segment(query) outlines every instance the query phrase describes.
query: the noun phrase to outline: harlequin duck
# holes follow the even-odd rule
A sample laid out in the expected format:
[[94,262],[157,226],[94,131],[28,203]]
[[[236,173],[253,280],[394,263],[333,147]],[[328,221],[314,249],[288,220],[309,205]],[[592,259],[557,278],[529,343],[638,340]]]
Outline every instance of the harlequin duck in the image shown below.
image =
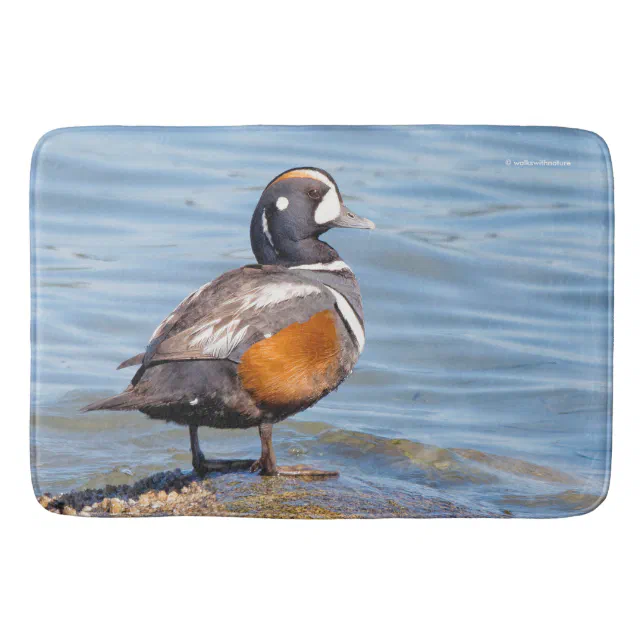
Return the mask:
[[[145,352],[125,361],[118,368],[141,365],[125,392],[87,406],[82,411],[107,410],[138,410],[150,417],[189,426],[193,466],[198,474],[245,468],[267,475],[325,476],[338,474],[299,466],[278,468],[272,442],[272,425],[307,408],[338,387],[353,369],[366,342],[360,289],[354,273],[333,248],[318,238],[333,227],[371,229],[376,227],[371,221],[353,214],[345,206],[335,180],[324,170],[303,167],[287,170],[272,180],[264,190],[253,214],[250,231],[252,249],[258,263],[227,272],[189,295],[155,330]],[[262,452],[258,460],[207,460],[199,447],[198,429],[202,425],[218,428],[259,428]]]

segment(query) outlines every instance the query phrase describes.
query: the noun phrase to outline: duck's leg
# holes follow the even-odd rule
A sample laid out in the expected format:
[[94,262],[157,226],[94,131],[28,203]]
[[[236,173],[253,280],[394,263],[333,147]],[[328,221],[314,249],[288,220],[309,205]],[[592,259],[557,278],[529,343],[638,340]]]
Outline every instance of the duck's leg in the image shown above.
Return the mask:
[[272,424],[262,422],[259,426],[259,432],[261,443],[261,454],[259,459],[252,464],[250,471],[254,472],[259,470],[262,475],[274,476],[278,474],[277,464],[272,442]]
[[191,451],[192,453],[192,461],[193,467],[195,471],[199,471],[202,462],[205,461],[205,457],[203,453],[200,448],[198,434],[198,425],[190,425],[189,427]]
[[253,464],[252,459],[206,459],[200,448],[198,436],[198,425],[190,425],[189,428],[193,467],[199,476],[203,476],[210,472],[220,472],[222,473],[236,471],[247,471]]
[[260,471],[260,474],[267,476],[296,476],[321,478],[338,476],[338,472],[321,470],[307,467],[303,465],[289,466],[277,466],[275,455],[272,442],[272,424],[268,423],[262,423],[259,427],[259,432],[261,443],[261,457],[251,465],[251,472]]

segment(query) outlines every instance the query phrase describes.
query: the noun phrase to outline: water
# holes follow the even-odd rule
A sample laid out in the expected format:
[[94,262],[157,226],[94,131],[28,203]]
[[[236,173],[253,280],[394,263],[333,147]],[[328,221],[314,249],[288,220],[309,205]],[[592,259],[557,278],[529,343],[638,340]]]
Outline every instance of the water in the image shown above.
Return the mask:
[[[134,370],[114,370],[121,361],[143,350],[154,328],[188,293],[225,271],[254,261],[248,239],[249,220],[263,188],[278,172],[299,165],[323,167],[334,176],[350,209],[377,222],[376,232],[332,230],[325,238],[353,268],[362,286],[368,344],[351,379],[314,407],[281,424],[274,439],[281,463],[309,462],[341,470],[344,485],[366,486],[390,496],[441,497],[474,508],[523,516],[553,516],[572,513],[570,497],[596,499],[606,491],[610,457],[612,310],[612,214],[610,162],[599,139],[582,131],[544,128],[260,128],[246,128],[92,128],[58,131],[44,140],[35,159],[32,189],[33,267],[35,338],[32,437],[36,490],[58,492],[108,482],[125,482],[167,468],[191,469],[186,429],[150,420],[136,412],[79,414],[81,405],[124,389]],[[250,457],[259,453],[257,432],[201,429],[202,446],[208,455]],[[484,452],[478,462],[450,450],[446,463],[410,458],[404,463],[376,438],[409,440],[436,447]],[[513,458],[554,469],[564,476],[524,473]],[[570,162],[567,166],[514,165],[521,160]]]

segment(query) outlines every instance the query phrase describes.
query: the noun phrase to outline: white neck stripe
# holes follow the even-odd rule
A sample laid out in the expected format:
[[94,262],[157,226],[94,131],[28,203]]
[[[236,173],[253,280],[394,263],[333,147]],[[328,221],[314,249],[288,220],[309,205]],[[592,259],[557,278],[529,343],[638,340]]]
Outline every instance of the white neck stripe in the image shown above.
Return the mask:
[[268,227],[268,223],[266,215],[266,210],[264,209],[262,213],[262,225],[263,231],[267,238],[271,247],[274,248],[273,240]]
[[304,265],[292,266],[288,268],[291,270],[302,270],[325,271],[329,271],[333,272],[338,271],[347,270],[351,271],[351,268],[343,261],[337,260],[326,264],[322,263]]

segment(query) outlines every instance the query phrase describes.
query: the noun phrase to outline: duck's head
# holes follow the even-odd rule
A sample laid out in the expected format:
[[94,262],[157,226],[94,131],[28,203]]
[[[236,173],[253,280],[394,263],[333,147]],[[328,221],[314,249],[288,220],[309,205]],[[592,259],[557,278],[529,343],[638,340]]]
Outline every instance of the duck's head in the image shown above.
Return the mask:
[[282,264],[286,265],[309,264],[334,261],[338,256],[334,249],[318,239],[320,235],[334,227],[345,228],[374,229],[374,223],[349,211],[344,204],[336,183],[327,172],[316,168],[294,168],[281,173],[269,183],[263,192],[254,213],[251,225],[251,242],[253,251],[260,264]]

